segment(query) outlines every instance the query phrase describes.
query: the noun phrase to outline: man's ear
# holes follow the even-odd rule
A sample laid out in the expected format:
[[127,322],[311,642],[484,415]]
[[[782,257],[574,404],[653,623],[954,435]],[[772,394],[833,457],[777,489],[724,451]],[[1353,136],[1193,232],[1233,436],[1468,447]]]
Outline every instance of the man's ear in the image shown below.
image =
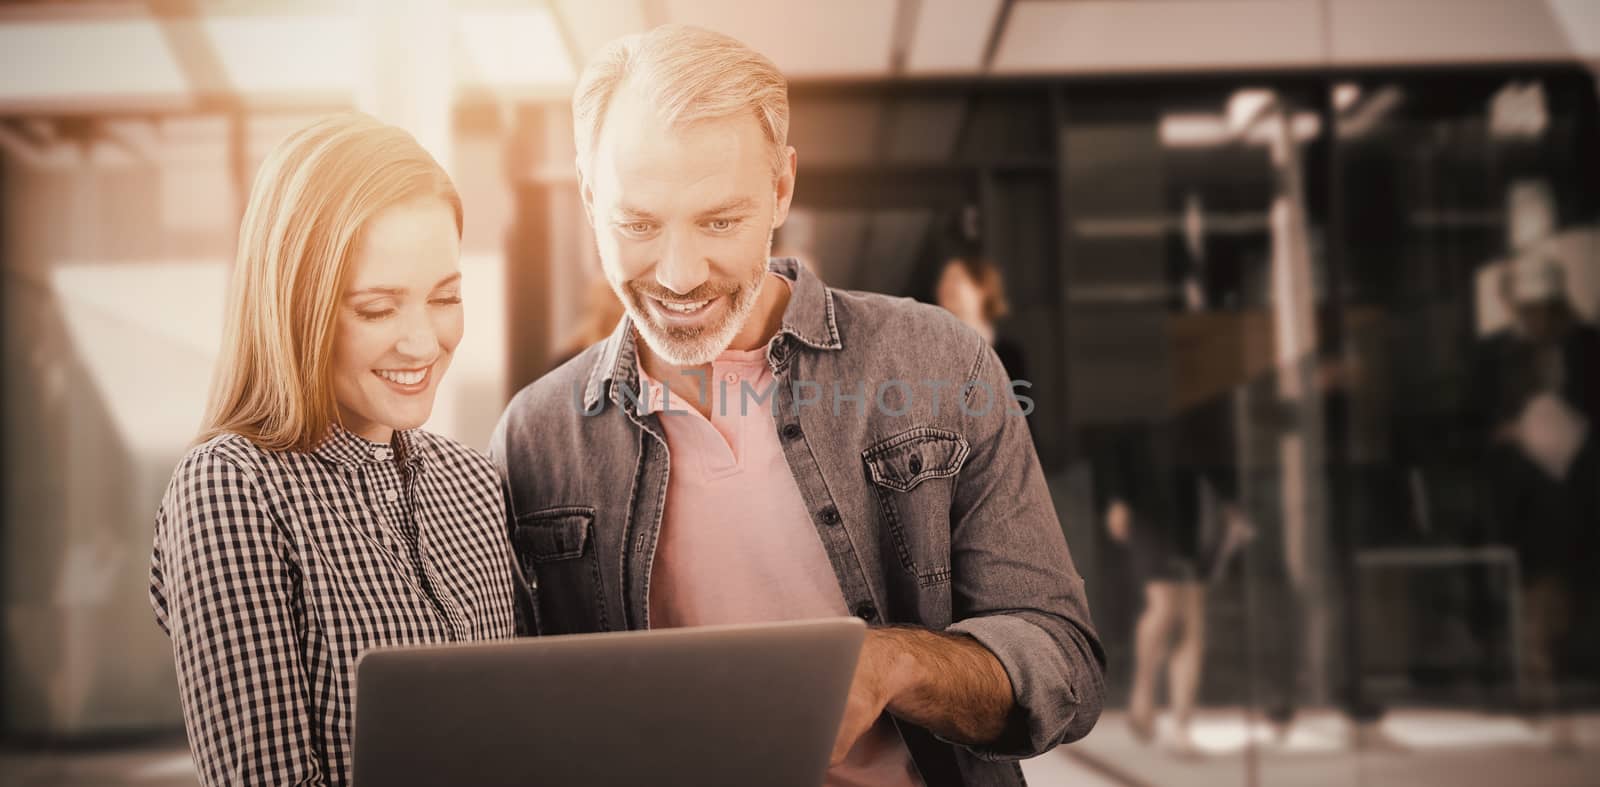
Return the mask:
[[797,151],[791,146],[785,148],[784,166],[778,175],[775,184],[775,200],[773,229],[781,227],[786,220],[788,215],[794,192],[797,169]]
[[595,221],[593,206],[593,194],[582,166],[581,157],[574,156],[580,194],[580,199],[589,222],[593,228]]

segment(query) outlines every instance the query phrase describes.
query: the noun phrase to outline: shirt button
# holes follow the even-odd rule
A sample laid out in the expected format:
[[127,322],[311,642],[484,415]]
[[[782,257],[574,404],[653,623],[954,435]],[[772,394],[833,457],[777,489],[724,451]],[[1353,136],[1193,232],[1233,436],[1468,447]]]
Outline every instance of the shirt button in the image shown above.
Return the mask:
[[830,506],[823,509],[820,513],[821,520],[824,524],[832,526],[840,524],[841,518],[835,507]]
[[394,502],[398,500],[400,494],[395,490],[391,489],[384,492],[385,499],[390,502]]
[[792,423],[785,425],[782,429],[782,436],[788,440],[794,440],[799,438],[802,433],[801,427],[797,424]]
[[867,622],[872,622],[876,619],[878,612],[875,606],[869,602],[865,602],[856,606],[854,612],[855,616]]
[[736,373],[728,372],[724,377],[725,381],[729,383],[734,383],[738,382],[739,378]]
[[913,475],[921,472],[923,467],[921,459],[919,455],[913,455],[909,461],[910,470]]
[[378,447],[372,450],[374,458],[380,461],[389,460],[391,451],[386,447]]

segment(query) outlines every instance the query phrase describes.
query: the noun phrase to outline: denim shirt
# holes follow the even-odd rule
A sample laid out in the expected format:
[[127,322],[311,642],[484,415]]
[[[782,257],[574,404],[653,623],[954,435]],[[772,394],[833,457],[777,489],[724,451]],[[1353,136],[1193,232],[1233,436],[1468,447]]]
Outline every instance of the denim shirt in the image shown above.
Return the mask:
[[[773,396],[774,427],[850,610],[871,624],[910,625],[969,635],[995,654],[1010,679],[1015,699],[1013,714],[999,740],[980,746],[952,745],[909,723],[898,723],[927,785],[1021,785],[1022,775],[1015,761],[1087,735],[1102,710],[1104,656],[1022,413],[1032,403],[1014,395],[1005,370],[984,340],[943,310],[907,299],[830,289],[793,259],[779,258],[768,267],[794,283],[781,328],[765,348],[777,384],[742,396]],[[649,628],[649,586],[671,461],[657,412],[640,416],[636,335],[626,318],[611,336],[517,393],[492,436],[490,454],[505,478],[510,532],[521,572],[533,595],[533,625],[542,635]]]

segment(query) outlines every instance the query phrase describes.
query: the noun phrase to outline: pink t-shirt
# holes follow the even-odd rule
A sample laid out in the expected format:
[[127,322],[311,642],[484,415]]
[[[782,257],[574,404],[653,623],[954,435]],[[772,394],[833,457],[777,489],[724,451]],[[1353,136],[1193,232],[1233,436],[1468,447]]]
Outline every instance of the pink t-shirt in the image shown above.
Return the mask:
[[[650,625],[655,628],[788,620],[849,615],[834,572],[785,459],[773,422],[773,397],[765,396],[774,379],[763,350],[723,352],[712,364],[709,382],[712,417],[708,420],[675,393],[666,398],[661,384],[639,371],[651,390],[644,403],[645,411],[663,411],[660,416],[671,458],[667,497],[649,591]],[[888,715],[884,715],[856,744],[843,764],[828,771],[827,786],[840,787],[875,785],[922,785],[910,755]]]

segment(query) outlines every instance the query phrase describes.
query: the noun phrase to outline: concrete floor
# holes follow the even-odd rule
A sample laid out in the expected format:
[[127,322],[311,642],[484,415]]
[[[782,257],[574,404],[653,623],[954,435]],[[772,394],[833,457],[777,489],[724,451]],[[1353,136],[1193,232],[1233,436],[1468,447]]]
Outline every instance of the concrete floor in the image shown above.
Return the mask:
[[[1242,709],[1208,709],[1198,715],[1193,729],[1200,756],[1180,757],[1161,744],[1141,745],[1130,736],[1124,713],[1107,712],[1094,732],[1084,740],[1023,764],[1031,787],[1111,787],[1121,785],[1242,787],[1247,784],[1343,787],[1382,785],[1438,785],[1444,787],[1515,784],[1542,787],[1600,785],[1600,714],[1578,719],[1578,752],[1552,754],[1542,730],[1513,717],[1449,711],[1392,711],[1383,722],[1369,747],[1352,749],[1352,729],[1334,712],[1305,712],[1281,742],[1264,723],[1248,724]],[[7,787],[194,787],[197,781],[183,740],[165,740],[104,750],[0,750],[0,785]]]
[[[187,748],[181,740],[95,751],[55,752],[0,750],[0,787],[194,787],[198,784]],[[1116,787],[1120,782],[1106,778],[1084,763],[1061,751],[1024,763],[1025,773],[1031,787]]]
[[1243,709],[1209,709],[1198,713],[1191,732],[1200,756],[1179,756],[1163,743],[1171,731],[1166,719],[1159,721],[1157,743],[1148,746],[1133,739],[1123,712],[1107,712],[1090,736],[1066,749],[1071,755],[1126,785],[1278,785],[1344,787],[1387,785],[1473,787],[1480,785],[1559,786],[1600,785],[1600,715],[1588,715],[1575,720],[1579,750],[1560,754],[1552,752],[1545,730],[1514,717],[1460,711],[1394,710],[1375,729],[1364,734],[1364,747],[1356,748],[1354,728],[1333,711],[1301,712],[1283,740],[1265,722],[1248,723]]
[[195,787],[198,783],[186,744],[181,739],[94,750],[0,750],[0,786],[13,787]]

